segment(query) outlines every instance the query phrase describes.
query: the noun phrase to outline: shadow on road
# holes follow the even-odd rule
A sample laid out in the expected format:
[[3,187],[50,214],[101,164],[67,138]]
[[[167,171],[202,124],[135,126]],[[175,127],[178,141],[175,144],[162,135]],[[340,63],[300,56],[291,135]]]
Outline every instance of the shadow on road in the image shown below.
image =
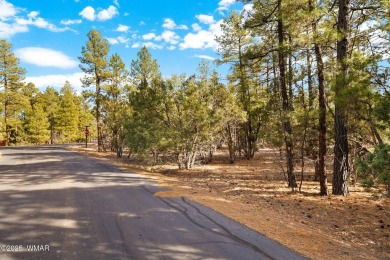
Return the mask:
[[[22,252],[4,252],[4,247],[0,247],[0,259],[22,258],[27,259],[203,259],[207,258],[220,259],[255,259],[272,258],[262,249],[248,241],[259,239],[259,235],[251,231],[242,232],[243,227],[210,211],[213,217],[204,214],[205,209],[179,198],[164,199],[153,196],[155,192],[164,190],[154,183],[135,173],[124,172],[115,167],[90,158],[65,150],[61,147],[20,147],[2,148],[3,157],[0,161],[0,246],[5,245],[22,246]],[[42,252],[30,252],[26,249],[28,245],[38,245],[45,250],[49,246],[50,250]],[[278,247],[275,242],[268,240],[264,243],[264,248]],[[230,230],[242,233],[248,238],[242,239]],[[280,254],[292,254],[287,249]],[[213,218],[221,218],[217,222]]]

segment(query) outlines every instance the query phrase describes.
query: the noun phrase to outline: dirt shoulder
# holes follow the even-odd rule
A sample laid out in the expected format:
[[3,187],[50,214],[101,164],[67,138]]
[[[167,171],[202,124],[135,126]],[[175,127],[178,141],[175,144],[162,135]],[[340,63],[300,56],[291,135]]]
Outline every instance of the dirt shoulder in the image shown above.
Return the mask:
[[229,164],[226,154],[221,153],[216,156],[212,163],[197,166],[191,170],[178,170],[175,165],[167,165],[155,167],[147,167],[142,163],[126,158],[118,159],[113,153],[97,153],[93,147],[87,149],[80,146],[71,146],[70,149],[100,159],[118,166],[123,170],[137,172],[158,182],[163,186],[170,188],[170,191],[157,193],[156,196],[173,197],[185,197],[209,207],[291,248],[312,259],[390,259],[390,199],[385,197],[380,191],[374,190],[369,192],[357,187],[350,187],[350,196],[346,197],[334,196],[321,197],[316,195],[319,191],[319,185],[315,182],[311,181],[310,166],[305,168],[304,179],[301,193],[293,193],[288,189],[274,151],[270,149],[261,149],[253,160],[249,161],[239,158],[235,164]]

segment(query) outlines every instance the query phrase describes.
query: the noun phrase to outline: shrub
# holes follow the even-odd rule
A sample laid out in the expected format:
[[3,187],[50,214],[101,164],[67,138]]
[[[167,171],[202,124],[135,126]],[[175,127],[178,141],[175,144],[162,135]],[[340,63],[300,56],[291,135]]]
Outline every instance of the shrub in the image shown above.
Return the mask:
[[373,152],[369,152],[363,160],[357,159],[357,167],[359,175],[361,182],[364,187],[369,188],[373,186],[376,181],[382,183],[386,184],[388,187],[388,196],[390,196],[390,144],[384,144],[376,146]]

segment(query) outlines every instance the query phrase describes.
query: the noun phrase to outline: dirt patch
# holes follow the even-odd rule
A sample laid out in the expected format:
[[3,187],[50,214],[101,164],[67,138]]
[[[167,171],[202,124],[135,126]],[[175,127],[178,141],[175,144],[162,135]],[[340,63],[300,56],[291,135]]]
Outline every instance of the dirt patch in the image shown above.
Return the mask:
[[70,149],[107,161],[118,166],[124,170],[137,172],[157,181],[163,186],[168,187],[172,190],[158,193],[155,196],[186,197],[211,208],[313,259],[390,259],[390,200],[378,190],[365,191],[362,187],[351,187],[349,197],[333,196],[322,197],[317,195],[319,191],[319,184],[312,180],[312,168],[308,164],[303,175],[304,180],[301,193],[292,192],[286,186],[283,173],[280,167],[277,153],[271,149],[261,149],[253,160],[238,159],[235,164],[229,164],[227,154],[222,152],[216,155],[212,163],[205,165],[198,165],[192,170],[179,170],[173,165],[168,165],[149,167],[141,162],[125,158],[119,159],[112,153],[97,153],[94,147],[86,149],[79,145]]

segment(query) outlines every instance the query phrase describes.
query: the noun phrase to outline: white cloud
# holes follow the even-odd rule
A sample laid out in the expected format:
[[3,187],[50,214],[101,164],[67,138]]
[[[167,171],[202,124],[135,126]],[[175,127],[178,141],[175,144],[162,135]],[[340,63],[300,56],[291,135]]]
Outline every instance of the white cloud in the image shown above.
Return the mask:
[[199,24],[195,23],[193,24],[192,25],[192,29],[196,32],[202,30],[201,26]]
[[180,37],[174,32],[173,31],[165,30],[157,40],[161,38],[163,40],[166,42],[172,44],[170,45],[175,45],[179,43],[179,41]]
[[221,36],[223,34],[221,26],[223,22],[223,20],[220,20],[216,22],[212,24],[211,23],[209,30],[216,36]]
[[114,16],[119,14],[117,8],[111,5],[106,9],[101,10],[97,15],[97,19],[100,21],[105,21],[113,18]]
[[179,44],[179,46],[181,50],[188,49],[205,49],[210,48],[216,50],[218,46],[218,44],[215,40],[216,37],[221,35],[222,31],[220,27],[223,21],[221,20],[220,20],[216,22],[215,21],[211,24],[210,25],[208,30],[203,30],[197,31],[194,33],[189,33],[184,37],[184,41],[183,42]]
[[8,18],[13,16],[16,15],[17,11],[13,4],[9,3],[8,2],[4,0],[0,0],[0,21],[4,21],[8,19]]
[[89,6],[85,7],[79,14],[80,15],[84,18],[91,21],[94,21],[96,17],[95,16],[95,9],[93,7]]
[[119,41],[115,38],[105,38],[108,40],[109,44],[113,45],[118,44],[119,44]]
[[118,44],[120,43],[124,44],[129,42],[129,39],[127,37],[121,36],[119,36],[115,38],[107,38],[108,42],[112,45]]
[[207,24],[209,25],[214,23],[215,21],[213,16],[201,14],[200,15],[196,15],[196,17],[199,21],[200,23]]
[[39,13],[40,12],[34,11],[33,11],[28,14],[28,18],[34,19],[38,17]]
[[130,27],[125,25],[119,24],[117,29],[115,31],[127,33],[129,31]]
[[174,20],[170,18],[166,18],[165,20],[164,18],[164,22],[162,26],[162,27],[169,30],[179,29],[188,30],[188,27],[185,25],[177,25],[174,21]]
[[169,46],[167,49],[171,51],[176,49],[176,46]]
[[61,19],[61,24],[65,25],[80,24],[82,23],[82,20],[81,19],[73,20],[69,20],[71,19],[65,20],[66,19],[62,20]]
[[148,41],[156,38],[156,34],[154,33],[149,33],[142,36],[143,39]]
[[248,19],[251,13],[253,13],[254,9],[254,5],[252,4],[247,4],[243,6],[242,11],[243,15],[243,19],[246,20]]
[[152,42],[146,42],[142,43],[138,42],[136,43],[135,43],[130,47],[133,48],[142,48],[140,47],[145,46],[150,49],[163,49],[163,46]]
[[176,26],[175,22],[171,19],[170,18],[166,18],[164,21],[164,24],[162,26],[163,28],[170,29],[174,29]]
[[28,19],[20,18],[16,18],[15,21],[17,25],[22,26],[26,26],[31,25],[35,26],[39,28],[46,29],[53,32],[61,32],[69,30],[69,28],[65,27],[64,28],[60,28],[48,22],[44,19],[40,17],[38,17],[39,13],[35,11],[33,11],[28,14]]
[[214,37],[213,33],[209,31],[203,30],[202,30],[198,32],[194,34],[195,33],[188,33],[184,38],[184,42],[179,45],[181,50],[186,49],[196,49],[211,48],[215,48]]
[[101,10],[96,14],[95,15],[95,10],[93,7],[89,6],[85,7],[79,14],[80,15],[84,18],[88,20],[93,21],[96,19],[99,21],[105,21],[111,19],[115,16],[119,14],[119,13],[116,7],[111,5],[107,9],[103,9]]
[[82,84],[80,79],[84,77],[86,75],[85,74],[81,72],[76,72],[78,73],[68,74],[64,74],[46,75],[38,76],[26,77],[25,82],[32,82],[38,88],[42,90],[46,89],[46,87],[50,86],[55,88],[59,90],[59,89],[63,87],[66,81],[70,81],[69,82],[75,90],[79,93],[82,91]]
[[113,2],[116,6],[120,7],[118,0],[114,0]]
[[43,67],[53,67],[66,69],[73,68],[77,67],[78,63],[59,51],[44,48],[32,47],[27,47],[25,48],[20,48],[15,51],[16,56],[26,63],[28,63]]
[[35,26],[39,28],[46,29],[53,32],[61,32],[66,31],[71,29],[67,27],[60,28],[53,24],[48,22],[43,18],[39,17],[39,12],[35,11],[32,11],[28,13],[26,18],[17,15],[19,11],[19,9],[10,4],[6,1],[0,0],[0,38],[9,38],[18,33],[25,32],[29,32],[29,26]]
[[[171,45],[176,45],[179,43],[180,37],[174,32],[169,30],[165,30],[161,35],[156,35],[156,34],[152,32],[142,35],[142,39],[146,41],[151,41],[151,40],[160,42],[161,41],[162,41]],[[164,46],[162,45],[151,45],[150,43],[146,43],[147,47],[151,47],[155,49],[160,49]]]
[[194,55],[194,57],[208,60],[212,60],[211,61],[215,60],[215,58],[207,55]]
[[146,46],[147,48],[154,49],[163,49],[163,46],[156,44],[152,42],[146,42],[142,44],[142,46]]
[[235,3],[236,0],[221,0],[218,5],[219,6],[217,10],[221,10],[220,11],[224,10],[228,10],[231,5]]
[[140,48],[141,46],[141,44],[139,43],[135,43],[130,47],[133,48]]
[[126,37],[122,36],[118,36],[117,38],[119,42],[123,44],[129,42],[129,39]]
[[5,23],[0,21],[0,38],[4,38],[5,39],[9,38],[18,33],[27,32],[28,32],[29,29],[28,28],[26,25],[12,24]]

